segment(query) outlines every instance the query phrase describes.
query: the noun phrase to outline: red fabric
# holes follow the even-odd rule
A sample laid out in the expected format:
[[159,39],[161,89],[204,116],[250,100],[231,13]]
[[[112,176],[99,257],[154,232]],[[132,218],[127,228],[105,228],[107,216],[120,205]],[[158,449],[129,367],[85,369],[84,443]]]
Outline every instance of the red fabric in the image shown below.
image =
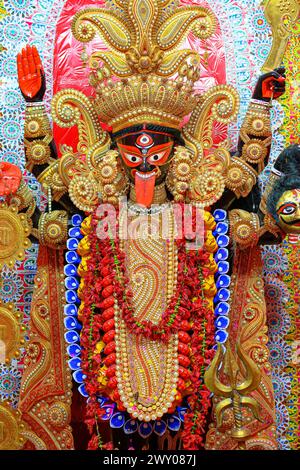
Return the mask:
[[[53,95],[62,89],[73,88],[81,91],[87,96],[95,96],[94,90],[89,84],[89,70],[83,66],[83,63],[80,57],[83,50],[83,44],[76,40],[73,36],[71,29],[72,18],[79,10],[90,7],[94,7],[100,8],[104,6],[104,0],[67,0],[64,6],[56,27],[56,33],[54,53],[53,72]],[[54,124],[54,138],[59,152],[59,148],[62,143],[72,146],[76,151],[76,144],[78,140],[77,128],[60,128]],[[97,35],[95,39],[86,45],[86,49],[88,54],[95,50],[107,50],[106,46]]]

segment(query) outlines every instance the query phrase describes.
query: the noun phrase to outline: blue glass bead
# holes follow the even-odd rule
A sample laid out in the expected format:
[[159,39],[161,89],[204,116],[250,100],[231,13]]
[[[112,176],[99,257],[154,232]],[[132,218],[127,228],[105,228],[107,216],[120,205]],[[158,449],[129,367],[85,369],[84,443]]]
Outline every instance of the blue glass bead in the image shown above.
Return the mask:
[[218,273],[220,274],[224,274],[228,273],[230,266],[229,267],[229,262],[225,261],[220,261],[217,263],[218,267]]
[[228,327],[229,323],[229,318],[226,316],[218,316],[215,322],[215,325],[217,329],[226,329]]
[[167,420],[167,422],[168,428],[173,431],[178,431],[180,429],[181,423],[180,419],[177,416],[173,415]]
[[80,338],[78,333],[76,331],[72,330],[68,331],[64,334],[64,335],[66,342],[70,344],[74,343],[79,342]]
[[87,397],[89,396],[85,388],[85,384],[82,383],[78,388],[79,393],[84,397],[88,398]]
[[228,334],[226,330],[217,330],[215,334],[215,340],[220,343],[225,343],[228,337]]
[[65,258],[67,262],[68,263],[72,263],[79,264],[81,260],[81,259],[79,255],[76,251],[69,251],[65,253]]
[[226,219],[227,215],[226,211],[222,209],[216,209],[213,213],[213,215],[215,219],[217,222],[222,221],[224,221]]
[[79,355],[81,351],[81,349],[79,345],[75,343],[74,344],[70,344],[67,348],[68,355],[71,357],[75,357]]
[[[122,428],[125,423],[125,417],[124,413],[118,412],[111,416],[110,423],[110,427],[113,428]],[[105,408],[104,406],[103,409]]]
[[74,290],[78,289],[79,283],[78,279],[73,276],[68,276],[65,280],[65,285],[66,289]]
[[111,403],[111,404],[104,405],[101,407],[105,412],[106,413],[102,415],[101,419],[105,421],[110,420],[113,414],[115,409],[115,405]]
[[70,369],[75,371],[79,369],[80,369],[81,365],[81,361],[80,358],[76,357],[72,358],[71,358],[68,362]]
[[187,410],[187,408],[185,407],[177,407],[177,411],[179,419],[183,422],[184,421],[184,417]]
[[78,383],[83,383],[84,379],[85,381],[86,376],[84,375],[82,370],[80,369],[77,370],[73,372],[73,376],[74,380]]
[[215,314],[218,315],[228,315],[230,309],[230,305],[226,302],[221,302],[217,304],[215,308]]
[[216,240],[219,247],[226,247],[228,246],[230,241],[229,236],[225,235],[219,235]]
[[137,431],[138,427],[138,425],[137,421],[133,419],[130,419],[126,421],[124,427],[124,433],[128,435],[129,434],[131,434]]
[[219,289],[223,287],[225,288],[229,287],[231,280],[230,276],[225,274],[219,276],[217,281],[216,283],[216,287]]
[[69,237],[74,238],[80,239],[79,240],[83,238],[83,236],[81,232],[79,227],[73,227],[71,228],[70,228],[68,232],[69,236]]
[[64,272],[65,276],[72,276],[77,275],[77,266],[74,264],[66,264],[64,267]]
[[74,304],[68,304],[64,306],[64,314],[70,316],[68,315],[75,316],[77,315],[77,306]]
[[228,258],[229,253],[227,248],[219,248],[214,257],[214,258],[216,262],[221,261],[227,260]]
[[71,222],[73,226],[80,226],[83,220],[83,217],[82,216],[78,214],[74,214],[71,218]]
[[77,302],[79,302],[79,299],[75,291],[71,290],[67,290],[65,293],[65,297],[67,302],[71,304]]
[[165,422],[161,420],[156,420],[154,424],[154,431],[156,435],[162,436],[165,432],[167,428],[167,426]]
[[139,431],[139,435],[143,438],[146,438],[150,436],[153,430],[153,426],[151,423],[147,422],[142,422],[139,426],[138,433]]
[[229,289],[225,288],[221,288],[217,293],[214,299],[215,302],[223,301],[225,302],[229,299],[230,295],[230,293]]
[[217,223],[216,227],[213,233],[215,235],[213,236],[220,235],[225,235],[228,231],[229,226],[227,222],[220,222],[218,223]]
[[[108,401],[108,398],[102,396],[98,396],[97,399],[98,402],[101,408],[105,403],[109,402]],[[115,406],[114,403],[113,406]]]
[[73,329],[79,329],[79,324],[75,317],[70,316],[66,316],[64,319],[64,324],[66,328],[70,330]]
[[76,250],[78,246],[78,240],[75,238],[69,238],[67,241],[67,249],[71,251]]

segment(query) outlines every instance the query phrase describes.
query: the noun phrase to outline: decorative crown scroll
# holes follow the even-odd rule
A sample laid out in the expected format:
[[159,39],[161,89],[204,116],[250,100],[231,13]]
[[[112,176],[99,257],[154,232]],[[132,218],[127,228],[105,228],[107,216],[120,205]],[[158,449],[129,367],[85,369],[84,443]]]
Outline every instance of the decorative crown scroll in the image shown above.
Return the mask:
[[112,50],[106,52],[99,51],[92,54],[92,59],[101,59],[107,66],[112,74],[118,77],[128,77],[135,73],[147,75],[154,72],[158,75],[166,77],[173,75],[189,55],[198,55],[194,51],[187,49],[176,50],[179,44],[183,41],[195,22],[200,21],[195,30],[197,35],[203,39],[207,38],[214,32],[216,21],[212,12],[203,7],[185,7],[177,8],[170,6],[171,2],[167,0],[125,0],[114,4],[119,7],[114,11],[109,11],[105,9],[86,9],[77,13],[73,19],[72,30],[75,38],[82,42],[90,42],[97,32]]
[[[92,70],[91,83],[96,89],[97,95],[95,106],[100,119],[112,126],[114,131],[143,120],[179,128],[182,118],[193,110],[197,103],[197,98],[192,94],[194,82],[199,78],[198,64],[200,60],[196,51],[178,48],[192,27],[197,36],[204,39],[210,36],[215,30],[216,20],[212,12],[203,7],[183,7],[177,8],[168,0],[125,0],[114,2],[114,10],[110,11],[104,8],[98,9],[88,9],[78,12],[73,19],[72,30],[75,38],[84,43],[91,41],[97,32],[110,47],[108,52],[99,51],[92,53],[89,64]],[[179,76],[174,80],[168,79],[175,74]],[[112,76],[122,81],[112,81]]]
[[[86,178],[93,181],[93,194],[100,193],[105,197],[105,190],[111,191],[111,182],[96,190],[98,165],[110,147],[110,135],[99,128],[99,119],[111,127],[113,133],[137,124],[149,123],[180,130],[191,159],[191,181],[182,185],[180,197],[203,207],[210,207],[220,198],[226,186],[236,188],[237,183],[242,179],[242,191],[247,182],[240,177],[246,172],[236,164],[232,166],[227,141],[221,143],[215,149],[212,138],[213,127],[216,123],[228,124],[236,118],[239,105],[238,93],[229,85],[219,85],[200,95],[194,94],[194,84],[199,78],[199,55],[195,50],[180,49],[180,44],[191,30],[199,39],[207,39],[215,32],[217,21],[212,12],[207,8],[195,6],[187,7],[178,7],[176,2],[165,0],[111,0],[108,8],[89,8],[78,12],[73,18],[72,29],[75,38],[84,44],[90,42],[96,34],[100,35],[109,47],[109,51],[96,51],[91,54],[89,65],[91,70],[90,81],[97,93],[93,102],[76,90],[63,90],[54,97],[52,105],[52,115],[55,122],[64,127],[78,126],[79,138],[78,152],[86,155]],[[77,156],[66,154],[64,160],[65,166],[60,165],[60,178],[63,186],[59,194],[69,186],[74,176],[73,166]],[[181,130],[182,119],[191,113],[189,121]]]

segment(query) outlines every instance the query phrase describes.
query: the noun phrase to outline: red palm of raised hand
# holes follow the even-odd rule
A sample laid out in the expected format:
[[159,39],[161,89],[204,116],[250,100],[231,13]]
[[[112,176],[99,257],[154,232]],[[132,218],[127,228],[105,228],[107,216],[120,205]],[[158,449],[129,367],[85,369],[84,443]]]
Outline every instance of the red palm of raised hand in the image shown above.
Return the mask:
[[0,196],[5,196],[13,194],[18,190],[21,181],[22,175],[21,170],[17,166],[12,164],[8,162],[0,162]]
[[[29,98],[29,101],[33,100],[42,90],[44,83],[43,73],[43,69],[39,54],[35,46],[31,46],[27,45],[17,57],[18,79],[20,88],[25,98]],[[40,99],[43,99],[41,95]]]

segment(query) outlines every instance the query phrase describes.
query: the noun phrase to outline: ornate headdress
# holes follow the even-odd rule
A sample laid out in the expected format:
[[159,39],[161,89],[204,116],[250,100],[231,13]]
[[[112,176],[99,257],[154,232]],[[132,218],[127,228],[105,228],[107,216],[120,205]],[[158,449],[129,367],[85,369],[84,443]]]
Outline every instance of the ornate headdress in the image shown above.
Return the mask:
[[[84,43],[91,41],[97,32],[111,48],[108,52],[99,51],[92,54],[89,63],[92,70],[91,83],[96,90],[95,108],[101,120],[111,126],[114,132],[134,124],[144,122],[158,124],[178,129],[183,117],[191,112],[197,104],[197,97],[193,95],[193,84],[199,77],[198,65],[200,60],[194,50],[177,48],[193,26],[196,35],[204,40],[214,32],[216,23],[215,16],[205,7],[185,7],[177,8],[168,0],[115,0],[113,9],[88,9],[78,12],[73,19],[72,30],[75,38]],[[169,78],[175,74],[179,75],[175,81]]]
[[[99,120],[111,126],[113,133],[138,124],[148,124],[159,125],[180,131],[186,148],[176,156],[177,166],[171,165],[167,180],[167,184],[175,199],[192,201],[203,207],[209,207],[220,198],[226,185],[239,196],[248,194],[256,179],[256,172],[246,163],[235,157],[230,157],[227,140],[220,142],[216,148],[213,144],[213,128],[216,123],[228,124],[236,118],[240,99],[234,88],[229,85],[216,85],[200,96],[193,92],[194,83],[199,79],[199,55],[191,49],[181,49],[180,45],[191,29],[199,39],[208,39],[215,30],[216,20],[212,12],[207,8],[195,6],[177,6],[177,1],[163,0],[110,0],[107,8],[90,8],[80,11],[74,16],[72,27],[75,38],[84,43],[90,42],[97,32],[109,46],[109,51],[93,51],[90,59],[84,50],[82,57],[85,62],[89,61],[91,71],[90,82],[96,90],[96,99],[90,99],[79,91],[72,89],[60,90],[52,100],[52,119],[61,127],[71,127],[77,124],[79,137],[76,154],[73,149],[64,147],[63,158],[56,162],[57,169],[46,176],[52,179],[58,197],[68,190],[75,205],[83,210],[92,211],[101,192],[103,200],[117,204],[116,198],[128,190],[121,167],[117,160],[118,152],[110,150],[111,145],[110,134],[101,128]],[[188,123],[180,130],[182,118],[191,113]],[[78,153],[87,157],[78,162]],[[78,203],[78,191],[83,202]],[[83,197],[82,190],[77,188],[85,188]]]

